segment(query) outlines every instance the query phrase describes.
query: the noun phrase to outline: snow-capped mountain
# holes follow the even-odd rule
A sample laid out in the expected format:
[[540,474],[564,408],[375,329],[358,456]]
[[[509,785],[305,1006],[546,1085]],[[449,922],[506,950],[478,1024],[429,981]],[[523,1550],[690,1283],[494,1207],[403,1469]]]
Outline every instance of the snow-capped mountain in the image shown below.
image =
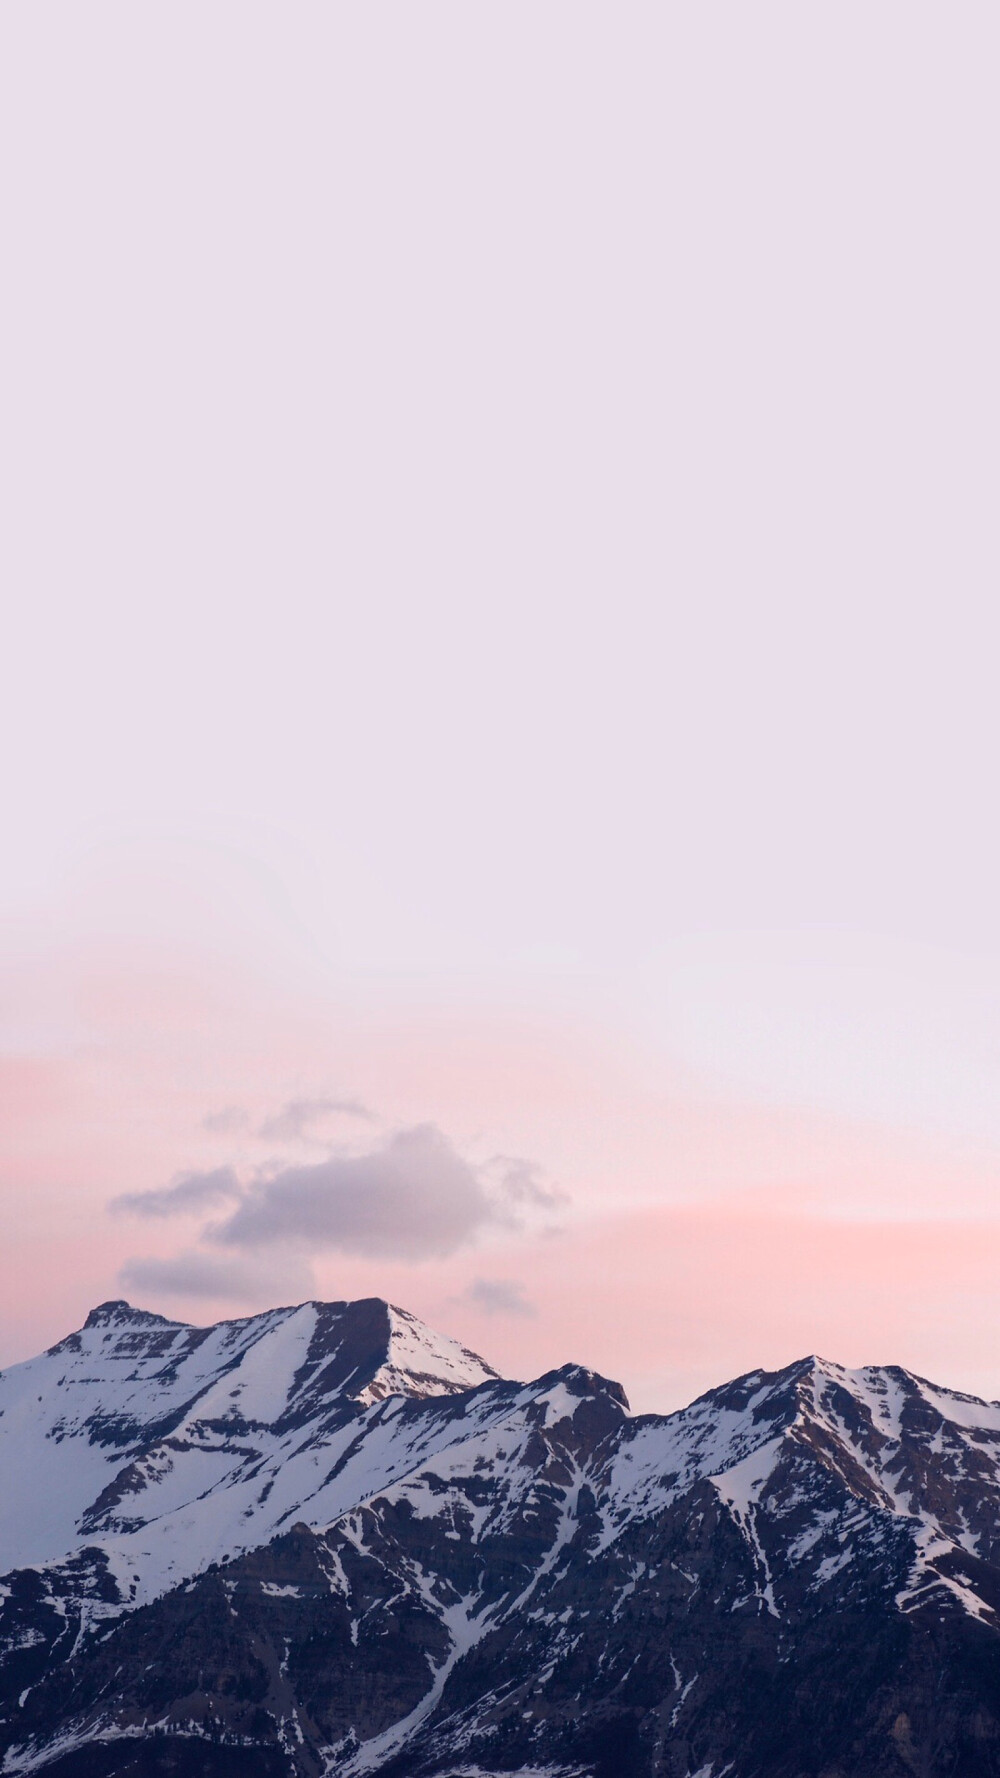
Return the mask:
[[207,1328],[194,1328],[111,1301],[92,1311],[84,1327],[41,1356],[0,1373],[0,1572],[9,1567],[46,1564],[86,1545],[100,1544],[118,1577],[131,1576],[139,1601],[154,1596],[170,1583],[275,1534],[294,1515],[321,1522],[342,1510],[340,1494],[320,1487],[341,1447],[354,1441],[364,1410],[389,1397],[419,1399],[465,1392],[497,1375],[483,1361],[446,1337],[434,1334],[414,1317],[375,1298],[353,1303],[309,1303]]
[[817,1359],[739,1379],[672,1415],[631,1417],[619,1386],[571,1365],[527,1385],[500,1380],[482,1361],[383,1303],[304,1306],[198,1331],[112,1304],[45,1356],[0,1375],[0,1453],[7,1565],[1,1618],[5,1770],[84,1778],[112,1773],[456,1778],[503,1772],[536,1778],[721,1778],[1000,1773],[1000,1409],[888,1367],[850,1371]]

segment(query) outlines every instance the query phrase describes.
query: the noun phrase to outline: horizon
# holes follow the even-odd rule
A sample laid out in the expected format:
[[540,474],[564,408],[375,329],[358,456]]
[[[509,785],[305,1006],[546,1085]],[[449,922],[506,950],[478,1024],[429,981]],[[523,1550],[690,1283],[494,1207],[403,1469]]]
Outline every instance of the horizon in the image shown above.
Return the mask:
[[[723,1378],[690,1400],[665,1410],[636,1409],[625,1391],[625,1409],[629,1418],[673,1418],[706,1397],[756,1377],[762,1385],[810,1365],[854,1379],[864,1372],[898,1373],[941,1394],[991,1407],[1000,1407],[1000,1401],[957,1389],[946,1382],[930,1378],[892,1361],[867,1362],[849,1367],[818,1352],[806,1353],[773,1370],[757,1365],[735,1376]],[[228,1316],[210,1323],[193,1322],[164,1315],[119,1297],[94,1305],[79,1328],[70,1330],[62,1339],[70,1338],[95,1323],[102,1310],[120,1310],[171,1326],[209,1332],[215,1326],[238,1325],[285,1312],[293,1314],[303,1307],[348,1308],[372,1301],[412,1320],[421,1320],[404,1306],[377,1295],[365,1298],[328,1300],[309,1298],[297,1303],[278,1303],[242,1316]],[[621,1380],[578,1363],[571,1357],[539,1374],[514,1377],[496,1371],[494,1380],[529,1387],[564,1371],[581,1371],[621,1389]],[[443,1326],[427,1330],[453,1344],[463,1344]],[[472,1357],[489,1366],[489,1354],[464,1348]],[[51,1347],[14,1363],[30,1363],[33,1358],[47,1356]],[[0,1366],[0,1374],[14,1366]]]

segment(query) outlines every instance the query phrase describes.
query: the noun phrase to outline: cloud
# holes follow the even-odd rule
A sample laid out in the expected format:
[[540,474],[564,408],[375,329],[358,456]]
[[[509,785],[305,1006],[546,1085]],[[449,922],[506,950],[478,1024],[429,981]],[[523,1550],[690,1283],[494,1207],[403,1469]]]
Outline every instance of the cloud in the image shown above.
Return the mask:
[[249,1189],[228,1220],[206,1232],[219,1245],[256,1249],[273,1242],[287,1242],[378,1257],[417,1260],[448,1255],[465,1245],[486,1225],[503,1219],[503,1204],[489,1193],[478,1170],[460,1156],[444,1135],[432,1125],[422,1125],[396,1133],[382,1148],[360,1157],[334,1157],[316,1164],[286,1168]]
[[242,1107],[231,1106],[206,1115],[202,1120],[202,1126],[206,1131],[216,1134],[234,1134],[246,1129],[249,1123],[249,1114]]
[[495,1174],[505,1195],[511,1202],[549,1208],[563,1206],[569,1202],[568,1194],[558,1189],[544,1185],[542,1169],[535,1163],[523,1157],[498,1154],[487,1164],[488,1171]]
[[243,1190],[232,1167],[223,1167],[205,1172],[191,1172],[176,1176],[169,1186],[133,1193],[125,1193],[111,1200],[108,1207],[112,1212],[157,1218],[202,1213],[241,1195]]
[[255,1264],[240,1257],[223,1257],[189,1249],[172,1258],[140,1257],[127,1261],[118,1274],[122,1286],[153,1297],[170,1296],[269,1304],[283,1296],[294,1302],[310,1296],[313,1289],[312,1275],[307,1265],[286,1253],[277,1263]]
[[307,1140],[309,1126],[328,1114],[337,1113],[368,1121],[375,1121],[374,1113],[358,1101],[335,1099],[302,1099],[287,1102],[278,1114],[261,1125],[257,1134],[262,1138],[274,1140]]
[[[415,1262],[447,1256],[470,1244],[488,1227],[519,1229],[523,1212],[562,1200],[538,1184],[533,1164],[504,1156],[479,1167],[463,1157],[436,1126],[425,1124],[396,1132],[379,1147],[363,1154],[339,1154],[298,1166],[274,1164],[242,1182],[231,1166],[178,1175],[165,1187],[119,1195],[108,1207],[114,1212],[155,1219],[200,1215],[204,1224],[198,1237],[205,1264],[189,1253],[176,1276],[188,1293],[216,1294],[219,1248],[257,1254],[263,1250],[336,1251],[373,1258]],[[490,1303],[511,1313],[525,1312],[509,1292],[503,1300],[485,1284],[480,1306]],[[136,1260],[129,1265],[151,1266],[150,1287],[175,1276],[167,1262]],[[223,1212],[205,1224],[205,1216]]]
[[534,1316],[537,1312],[533,1304],[526,1300],[522,1285],[515,1280],[477,1278],[468,1288],[466,1299],[490,1315]]

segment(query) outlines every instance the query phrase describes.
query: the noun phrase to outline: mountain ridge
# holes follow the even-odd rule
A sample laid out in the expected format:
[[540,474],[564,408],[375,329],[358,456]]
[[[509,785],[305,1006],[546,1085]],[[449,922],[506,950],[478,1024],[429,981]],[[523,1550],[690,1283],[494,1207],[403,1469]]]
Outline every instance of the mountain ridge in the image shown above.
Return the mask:
[[[96,1477],[107,1476],[52,1555],[69,1520],[51,1495],[49,1555],[13,1564],[0,1585],[0,1736],[7,1771],[96,1778],[119,1771],[223,1777],[238,1752],[245,1769],[292,1778],[570,1772],[596,1778],[774,1778],[1000,1774],[1000,1407],[889,1366],[844,1367],[813,1355],[774,1372],[750,1371],[669,1415],[631,1415],[620,1384],[567,1364],[527,1384],[498,1377],[485,1362],[377,1298],[355,1305],[300,1305],[200,1331],[111,1301],[47,1354],[51,1407],[29,1485],[37,1489],[50,1453],[71,1448],[79,1502]],[[112,1380],[86,1416],[68,1411],[85,1380],[61,1367],[76,1357]]]

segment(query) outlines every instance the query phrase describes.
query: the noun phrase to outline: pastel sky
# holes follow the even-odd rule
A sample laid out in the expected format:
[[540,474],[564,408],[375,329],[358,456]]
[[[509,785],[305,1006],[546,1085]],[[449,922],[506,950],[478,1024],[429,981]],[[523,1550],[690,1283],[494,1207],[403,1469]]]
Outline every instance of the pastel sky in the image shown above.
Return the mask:
[[817,1351],[849,1363],[898,1361],[953,1385],[1000,1397],[1000,939],[998,935],[998,479],[997,12],[992,5],[512,3],[349,6],[186,0],[164,7],[15,3],[0,17],[0,165],[3,169],[3,870],[0,879],[0,1364],[48,1345],[108,1296],[200,1322],[309,1296],[389,1295],[519,1375],[575,1358],[622,1380],[637,1408],[668,1408],[736,1372]]

